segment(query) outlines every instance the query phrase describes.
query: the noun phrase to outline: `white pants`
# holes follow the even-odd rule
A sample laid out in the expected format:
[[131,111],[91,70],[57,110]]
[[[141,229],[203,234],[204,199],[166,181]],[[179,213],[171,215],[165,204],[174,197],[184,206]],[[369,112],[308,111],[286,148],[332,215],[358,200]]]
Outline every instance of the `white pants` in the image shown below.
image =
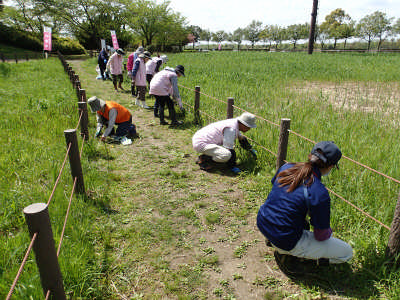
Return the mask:
[[320,258],[325,258],[329,259],[329,263],[334,264],[343,263],[349,261],[353,256],[353,251],[350,245],[343,241],[339,239],[332,237],[324,241],[317,241],[314,236],[314,233],[310,231],[304,230],[301,238],[293,249],[289,251],[282,250],[282,249],[275,247],[278,252],[282,254],[288,254],[294,256],[303,258],[316,260]]
[[223,163],[228,162],[232,155],[231,152],[227,148],[220,146],[216,144],[209,144],[204,147],[204,149],[202,153],[206,155],[211,156],[213,161],[220,163]]

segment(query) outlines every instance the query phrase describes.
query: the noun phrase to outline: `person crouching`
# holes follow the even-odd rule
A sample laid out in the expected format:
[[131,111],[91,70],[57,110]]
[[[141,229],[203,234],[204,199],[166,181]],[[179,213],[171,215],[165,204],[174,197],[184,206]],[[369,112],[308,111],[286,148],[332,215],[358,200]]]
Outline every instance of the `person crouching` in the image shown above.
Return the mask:
[[196,162],[202,170],[208,171],[212,168],[209,163],[212,161],[219,163],[226,163],[233,173],[240,173],[241,171],[236,164],[236,153],[234,149],[236,139],[238,139],[242,147],[250,151],[254,157],[256,157],[256,153],[245,137],[240,132],[246,132],[252,128],[256,128],[256,119],[254,115],[246,112],[241,115],[241,116],[212,123],[202,128],[195,133],[192,139],[193,149],[201,154],[198,158]]
[[[110,136],[114,134],[114,129],[114,125],[117,125],[117,130],[115,131],[115,135],[118,137],[126,136],[129,138],[135,138],[137,135],[135,126],[132,122],[132,116],[128,109],[117,103],[112,101],[105,101],[94,96],[88,99],[88,103],[90,106],[93,113],[97,112],[97,126],[96,130],[95,137],[100,137],[101,134],[101,141],[105,141],[107,136]],[[107,126],[102,136],[101,130],[103,126]]]

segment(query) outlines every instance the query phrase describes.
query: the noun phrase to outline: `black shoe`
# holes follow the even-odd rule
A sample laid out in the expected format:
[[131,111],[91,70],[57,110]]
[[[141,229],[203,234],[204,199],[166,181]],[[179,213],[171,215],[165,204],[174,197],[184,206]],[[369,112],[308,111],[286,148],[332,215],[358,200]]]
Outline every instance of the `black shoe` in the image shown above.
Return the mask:
[[154,117],[158,118],[159,116],[159,114],[154,114]]
[[183,122],[181,121],[172,121],[171,124],[171,126],[178,126],[183,124]]
[[168,122],[164,121],[165,120],[160,120],[160,125],[168,125]]

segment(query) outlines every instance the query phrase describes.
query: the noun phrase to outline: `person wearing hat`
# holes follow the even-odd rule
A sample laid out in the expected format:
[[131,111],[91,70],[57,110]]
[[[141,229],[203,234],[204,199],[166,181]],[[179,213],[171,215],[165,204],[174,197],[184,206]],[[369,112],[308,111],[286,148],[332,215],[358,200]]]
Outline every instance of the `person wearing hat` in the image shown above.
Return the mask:
[[236,139],[238,139],[241,146],[245,149],[250,151],[252,155],[256,158],[256,152],[252,147],[242,132],[246,132],[252,128],[256,128],[256,118],[253,114],[245,112],[238,117],[224,120],[212,123],[202,128],[195,133],[192,140],[193,149],[201,154],[198,158],[196,162],[202,170],[211,170],[210,162],[226,163],[233,173],[240,173],[241,171],[236,164],[236,153],[234,149]]
[[174,107],[174,103],[171,97],[176,100],[181,110],[184,110],[183,106],[179,92],[178,85],[178,78],[181,76],[185,76],[184,71],[184,66],[178,64],[175,69],[168,67],[161,71],[155,74],[150,83],[150,87],[149,94],[154,95],[157,102],[159,106],[159,116],[161,125],[168,125],[164,118],[164,112],[165,104],[167,105],[169,112],[169,116],[171,120],[171,126],[180,125],[183,123],[176,119],[176,113]]
[[[152,58],[146,62],[146,80],[150,89],[150,83],[154,75],[154,74],[159,72],[161,66],[168,61],[168,57],[165,55],[160,56],[162,57],[157,56]],[[154,115],[155,117],[159,117],[159,105],[157,100],[155,100],[154,107]]]
[[[257,218],[257,225],[262,234],[266,237],[268,243],[275,248],[275,257],[278,263],[286,260],[298,263],[297,258],[304,258],[320,264],[334,264],[347,262],[352,258],[353,252],[350,245],[339,239],[332,237],[332,230],[330,226],[330,197],[328,191],[321,181],[321,176],[327,176],[333,168],[337,168],[342,154],[337,145],[331,141],[322,141],[315,145],[308,156],[308,162],[287,163],[280,168],[272,179],[272,189],[264,204],[260,207]],[[313,232],[308,228],[313,225]],[[308,214],[310,223],[306,220]]]
[[97,122],[97,126],[96,130],[95,137],[99,137],[101,134],[101,130],[103,126],[107,127],[101,137],[101,141],[105,141],[106,137],[112,135],[114,131],[114,125],[118,126],[114,134],[118,137],[125,136],[132,138],[136,137],[136,128],[132,121],[132,116],[128,109],[117,103],[112,101],[105,101],[94,96],[88,99],[88,103],[90,107],[92,112],[96,112]]
[[137,91],[137,95],[136,99],[135,104],[143,108],[150,108],[146,105],[145,101],[146,85],[146,62],[151,59],[151,54],[147,51],[143,51],[145,52],[139,54],[137,59],[135,60],[134,65],[131,76],[132,76],[132,86],[135,86]]
[[110,70],[111,76],[112,74],[112,79],[115,91],[118,92],[117,84],[118,82],[118,87],[122,90],[124,90],[122,86],[123,78],[122,72],[123,68],[123,57],[125,53],[123,49],[119,48],[112,54],[107,63],[107,69]]
[[[132,71],[134,63],[138,57],[138,55],[144,52],[145,50],[143,46],[139,46],[136,51],[131,53],[128,57],[127,62],[127,68],[128,76],[131,80],[132,78]],[[134,82],[132,86],[131,84],[131,90],[132,96],[136,96],[137,93],[136,92]]]

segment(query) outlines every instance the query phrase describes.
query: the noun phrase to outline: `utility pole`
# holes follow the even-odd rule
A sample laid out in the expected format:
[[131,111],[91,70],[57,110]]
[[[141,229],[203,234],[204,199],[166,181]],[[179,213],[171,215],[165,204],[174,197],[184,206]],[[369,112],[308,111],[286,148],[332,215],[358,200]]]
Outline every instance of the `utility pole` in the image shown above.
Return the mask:
[[311,23],[309,36],[308,53],[308,54],[312,54],[313,52],[315,36],[315,30],[317,14],[318,6],[318,0],[313,0],[313,7],[311,15]]

